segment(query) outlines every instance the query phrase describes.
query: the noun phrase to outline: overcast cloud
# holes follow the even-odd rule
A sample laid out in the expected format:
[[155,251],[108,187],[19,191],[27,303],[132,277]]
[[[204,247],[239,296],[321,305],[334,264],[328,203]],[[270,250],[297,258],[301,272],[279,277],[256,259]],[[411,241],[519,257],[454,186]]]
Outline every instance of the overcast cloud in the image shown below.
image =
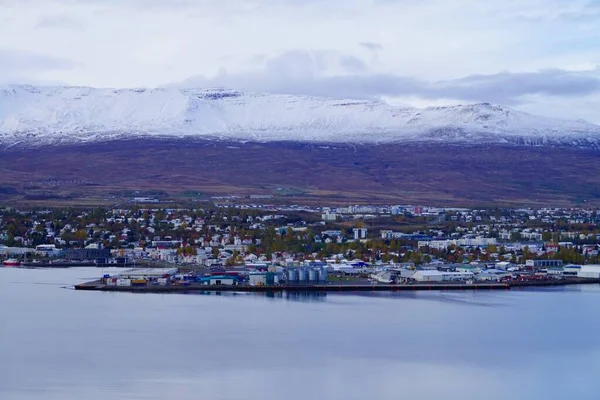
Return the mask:
[[60,83],[103,87],[206,86],[223,86],[260,91],[357,98],[382,99],[421,106],[429,104],[446,104],[487,101],[547,115],[590,119],[600,124],[600,68],[600,2],[587,0],[184,0],[0,0],[0,83]]

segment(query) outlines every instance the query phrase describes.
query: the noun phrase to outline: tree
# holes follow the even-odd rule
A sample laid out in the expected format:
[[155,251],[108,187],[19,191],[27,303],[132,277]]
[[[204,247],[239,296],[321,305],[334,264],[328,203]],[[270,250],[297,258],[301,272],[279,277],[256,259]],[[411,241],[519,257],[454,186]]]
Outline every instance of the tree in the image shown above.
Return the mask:
[[87,238],[87,233],[85,229],[81,229],[77,230],[74,236],[75,240],[79,241],[82,245],[84,243]]
[[548,231],[544,231],[542,234],[542,240],[546,242],[552,241],[553,239],[553,237],[552,232]]

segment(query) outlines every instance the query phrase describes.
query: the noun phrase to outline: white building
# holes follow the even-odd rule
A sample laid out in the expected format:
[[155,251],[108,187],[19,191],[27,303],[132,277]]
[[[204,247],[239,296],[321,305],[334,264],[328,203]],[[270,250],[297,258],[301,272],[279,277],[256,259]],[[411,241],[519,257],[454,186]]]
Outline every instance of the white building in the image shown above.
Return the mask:
[[539,259],[538,259],[536,260],[526,260],[526,261],[525,265],[529,267],[539,268],[548,267],[562,267],[563,264],[562,260]]
[[456,267],[456,272],[467,273],[467,272],[472,274],[477,273],[478,273],[482,270],[481,269],[479,266],[467,265],[462,265],[458,267]]
[[495,263],[495,267],[498,269],[503,270],[508,270],[513,267],[515,267],[515,265],[513,263],[505,261],[503,261]]
[[322,214],[322,220],[325,221],[336,221],[338,217],[338,215],[339,214],[326,212],[327,213]]
[[446,272],[435,270],[417,270],[412,276],[413,279],[420,282],[449,282],[464,281],[468,280],[473,279],[474,275],[472,272]]
[[141,268],[137,269],[133,269],[124,271],[118,274],[119,278],[126,279],[136,279],[161,278],[167,276],[173,276],[178,272],[177,268]]
[[365,239],[367,235],[367,229],[365,228],[353,228],[353,233],[355,241],[356,240],[361,239]]
[[444,279],[444,273],[437,270],[418,270],[412,275],[412,279],[413,279],[419,282],[442,282]]
[[471,279],[473,279],[474,274],[471,272],[443,272],[443,280],[446,281],[465,281]]
[[51,257],[49,256],[54,256],[59,255],[62,251],[61,249],[57,249],[55,244],[42,244],[37,246],[36,247],[35,253],[39,255],[46,256]]
[[394,278],[392,272],[388,271],[381,271],[379,272],[371,275],[371,279],[372,279],[380,283],[389,284],[393,282]]
[[257,286],[266,285],[267,283],[267,274],[265,273],[250,273],[249,276],[249,284],[253,286]]
[[596,278],[596,279],[600,278],[600,265],[582,265],[579,271],[577,276],[581,278]]
[[427,247],[434,248],[439,250],[443,250],[447,248],[452,245],[462,247],[485,247],[489,245],[496,245],[497,243],[496,238],[464,238],[460,239],[440,240],[422,241],[418,241],[418,248],[429,246]]

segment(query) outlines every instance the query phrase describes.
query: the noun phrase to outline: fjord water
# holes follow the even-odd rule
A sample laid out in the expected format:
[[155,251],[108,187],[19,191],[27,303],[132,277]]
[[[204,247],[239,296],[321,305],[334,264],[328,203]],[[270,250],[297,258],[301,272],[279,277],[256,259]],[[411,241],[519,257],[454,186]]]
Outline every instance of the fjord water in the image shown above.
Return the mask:
[[331,294],[315,297],[297,296],[274,298],[251,294],[203,295],[75,292],[67,287],[101,275],[98,269],[35,270],[0,268],[0,399],[435,399],[600,399],[600,287],[596,285],[533,290],[462,292],[429,292],[367,295]]

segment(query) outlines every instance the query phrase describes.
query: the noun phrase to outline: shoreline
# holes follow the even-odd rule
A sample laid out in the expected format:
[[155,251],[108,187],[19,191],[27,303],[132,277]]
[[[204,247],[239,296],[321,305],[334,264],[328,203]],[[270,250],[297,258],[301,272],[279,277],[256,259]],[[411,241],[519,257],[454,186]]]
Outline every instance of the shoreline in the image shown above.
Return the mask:
[[156,285],[132,286],[108,286],[103,284],[98,280],[76,285],[74,290],[114,292],[149,293],[182,293],[205,292],[335,292],[395,291],[464,290],[509,290],[513,288],[561,286],[583,284],[600,284],[600,279],[584,278],[573,278],[566,280],[530,281],[498,283],[476,283],[472,284],[458,283],[444,283],[394,284],[375,284],[371,285],[357,284],[283,285],[265,285],[261,286],[241,285],[206,285],[202,284],[180,285],[168,285],[164,286]]

